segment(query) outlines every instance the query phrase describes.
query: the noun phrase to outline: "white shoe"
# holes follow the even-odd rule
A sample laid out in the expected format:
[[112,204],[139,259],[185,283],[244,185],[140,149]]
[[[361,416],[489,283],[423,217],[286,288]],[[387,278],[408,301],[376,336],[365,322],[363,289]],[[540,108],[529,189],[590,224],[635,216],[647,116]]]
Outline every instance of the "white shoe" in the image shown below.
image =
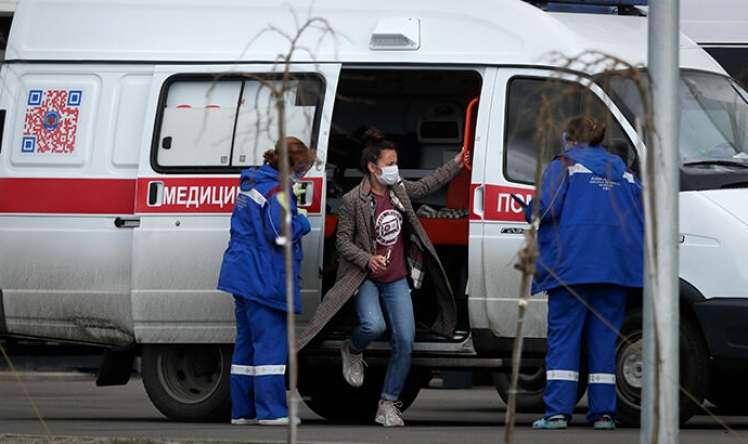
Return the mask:
[[363,358],[363,353],[355,354],[351,352],[351,340],[346,340],[341,347],[342,370],[344,378],[348,384],[354,387],[361,387],[364,382],[364,370],[365,362]]
[[231,421],[231,425],[255,425],[258,423],[257,419],[253,418],[239,418],[233,419],[232,417]]
[[[289,417],[280,417],[282,418],[268,419],[261,419],[257,421],[257,424],[265,426],[285,426],[289,424]],[[295,423],[297,426],[301,424],[301,420],[297,417],[295,420]]]
[[375,422],[387,427],[401,427],[405,425],[402,417],[402,413],[399,409],[402,405],[402,403],[398,401],[389,401],[383,399],[379,401],[378,408],[375,418]]

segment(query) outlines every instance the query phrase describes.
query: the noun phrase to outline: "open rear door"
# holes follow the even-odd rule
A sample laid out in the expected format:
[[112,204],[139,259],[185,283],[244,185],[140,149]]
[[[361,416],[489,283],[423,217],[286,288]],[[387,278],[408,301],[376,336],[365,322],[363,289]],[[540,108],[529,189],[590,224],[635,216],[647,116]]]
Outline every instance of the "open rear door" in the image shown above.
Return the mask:
[[[138,342],[219,343],[232,341],[234,327],[232,298],[215,289],[222,256],[228,242],[230,216],[238,189],[239,172],[244,168],[261,165],[264,151],[273,147],[277,138],[278,111],[272,106],[271,90],[283,86],[283,73],[271,65],[193,66],[157,66],[150,101],[153,105],[145,119],[153,125],[147,136],[149,149],[142,153],[138,177],[135,207],[133,257],[132,311],[135,334]],[[289,67],[291,79],[284,85],[287,135],[297,137],[318,150],[319,163],[304,180],[309,186],[299,205],[308,210],[312,231],[303,241],[305,257],[302,269],[302,322],[310,317],[320,300],[320,271],[324,222],[324,168],[332,110],[340,68],[340,64],[297,64]]]

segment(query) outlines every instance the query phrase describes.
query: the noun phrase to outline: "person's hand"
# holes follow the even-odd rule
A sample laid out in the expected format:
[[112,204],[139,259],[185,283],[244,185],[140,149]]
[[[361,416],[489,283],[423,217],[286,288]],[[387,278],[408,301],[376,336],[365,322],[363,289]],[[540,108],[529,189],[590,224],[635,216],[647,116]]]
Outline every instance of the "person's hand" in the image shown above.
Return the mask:
[[463,149],[460,150],[454,158],[454,160],[458,165],[459,167],[463,167],[465,162],[464,161],[464,152],[463,154],[464,146]]
[[308,211],[305,209],[301,208],[297,208],[297,213],[300,215],[305,216],[303,217],[308,217]]
[[381,255],[375,255],[370,258],[368,263],[368,267],[372,272],[377,273],[381,272],[385,270],[387,266],[387,261],[385,257]]
[[294,219],[307,226],[311,229],[311,225],[307,215],[307,211],[303,209],[297,209],[297,213],[294,217]]

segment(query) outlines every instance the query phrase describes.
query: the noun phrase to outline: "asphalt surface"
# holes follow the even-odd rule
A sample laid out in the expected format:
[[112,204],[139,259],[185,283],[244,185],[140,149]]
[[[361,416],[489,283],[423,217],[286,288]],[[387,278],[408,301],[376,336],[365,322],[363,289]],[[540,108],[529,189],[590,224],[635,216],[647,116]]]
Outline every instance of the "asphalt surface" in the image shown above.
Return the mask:
[[[192,442],[203,440],[222,440],[260,442],[285,442],[286,429],[255,426],[233,426],[225,424],[172,422],[164,417],[150,404],[140,379],[134,379],[124,387],[96,387],[90,377],[67,377],[63,375],[49,375],[45,377],[32,377],[25,382],[25,387],[52,434],[83,437],[115,437],[161,439],[183,439]],[[303,442],[418,443],[503,443],[504,406],[490,386],[472,389],[452,390],[425,389],[405,415],[407,427],[399,429],[386,429],[376,425],[335,424],[320,418],[302,404],[301,411],[302,424],[299,437]],[[638,429],[621,429],[611,432],[596,432],[580,422],[566,431],[534,431],[529,427],[536,415],[520,414],[515,435],[515,443],[639,443]],[[44,435],[45,430],[33,409],[22,385],[6,375],[0,377],[0,434],[19,434]],[[712,419],[702,416],[691,419],[681,431],[680,443],[723,443],[748,442],[748,417],[721,417],[732,429],[727,433]]]

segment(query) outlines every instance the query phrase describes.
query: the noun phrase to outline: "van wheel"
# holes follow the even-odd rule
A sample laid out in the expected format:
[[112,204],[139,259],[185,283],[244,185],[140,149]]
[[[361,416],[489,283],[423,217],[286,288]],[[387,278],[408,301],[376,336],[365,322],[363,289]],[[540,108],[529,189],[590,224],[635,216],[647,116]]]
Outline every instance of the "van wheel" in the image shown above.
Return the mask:
[[[639,309],[626,314],[617,347],[616,383],[617,399],[617,418],[623,425],[636,427],[640,424],[641,404],[641,391],[643,376],[643,366],[642,313]],[[680,422],[684,423],[699,411],[705,397],[709,378],[709,360],[706,345],[697,326],[689,317],[681,316],[680,323],[680,384],[691,396],[680,395]]]
[[[546,370],[545,365],[535,369],[525,369],[520,371],[518,383],[518,391],[516,399],[516,408],[518,412],[529,413],[541,413],[545,411],[545,406],[543,398],[546,381]],[[495,387],[500,397],[504,403],[508,403],[511,384],[511,372],[495,372],[492,374]],[[583,397],[587,388],[588,376],[586,369],[586,359],[582,358],[580,365],[580,377],[577,386],[577,403]]]
[[231,347],[215,345],[148,345],[143,348],[142,361],[142,378],[147,394],[157,409],[168,418],[181,421],[227,421],[230,416],[230,400],[229,377],[231,362]]
[[[308,407],[317,414],[331,421],[340,422],[371,423],[374,419],[380,397],[386,369],[380,366],[372,366],[365,369],[364,385],[358,389],[348,385],[343,378],[340,365],[323,365],[300,362],[299,373],[298,390]],[[402,404],[401,411],[405,411],[415,400],[421,388],[426,385],[431,378],[432,373],[430,369],[412,367],[400,397]]]

